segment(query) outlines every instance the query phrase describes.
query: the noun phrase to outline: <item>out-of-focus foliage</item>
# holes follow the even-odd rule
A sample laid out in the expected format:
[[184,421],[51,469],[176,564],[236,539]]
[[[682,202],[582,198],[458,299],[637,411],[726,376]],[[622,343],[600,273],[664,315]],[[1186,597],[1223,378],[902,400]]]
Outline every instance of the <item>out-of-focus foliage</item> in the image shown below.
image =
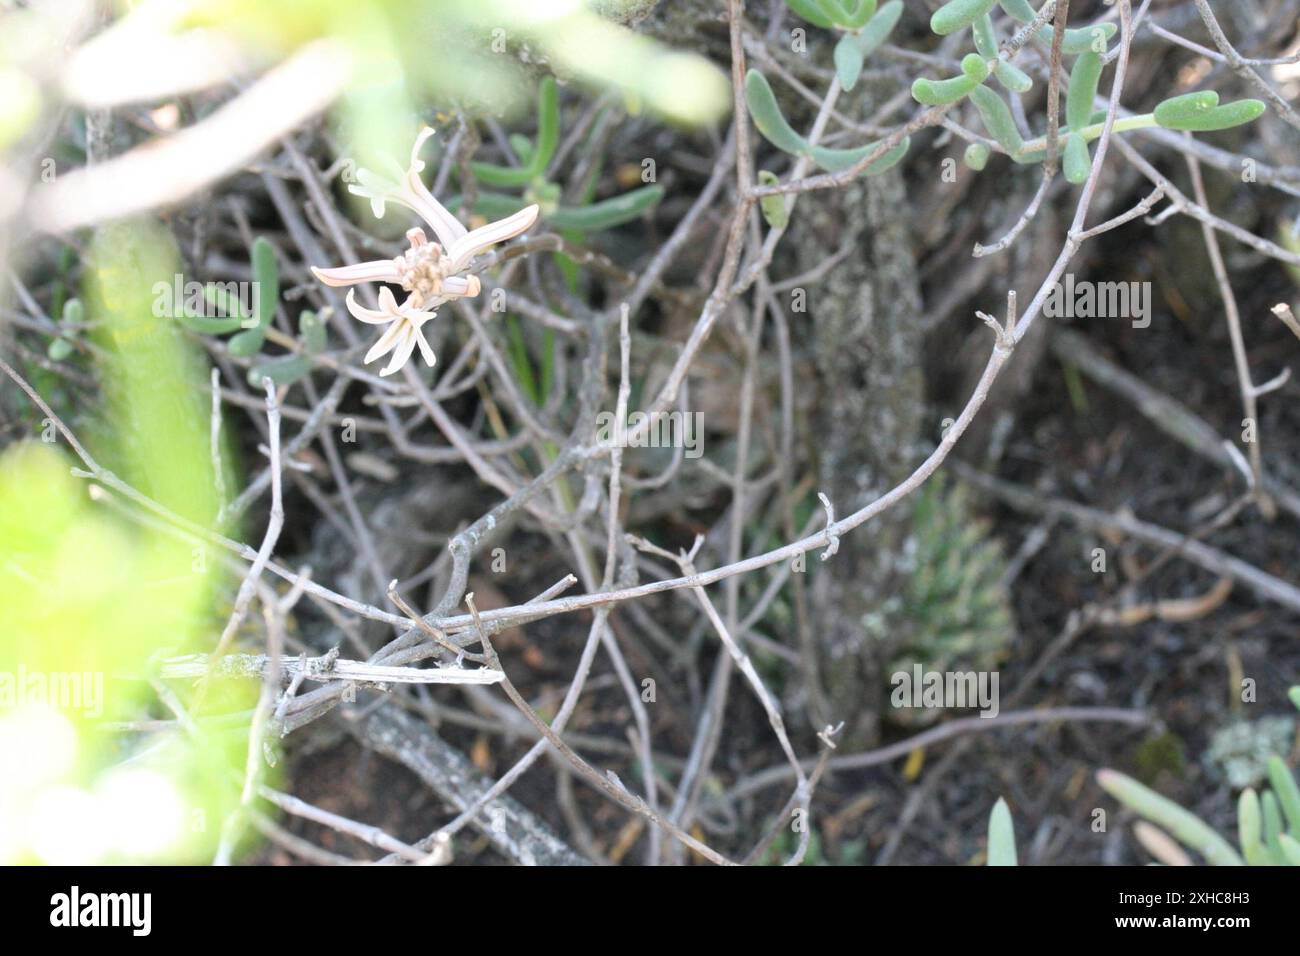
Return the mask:
[[[51,423],[32,407],[33,440],[12,447],[0,459],[0,763],[24,772],[0,774],[0,862],[94,863],[147,860],[198,861],[208,855],[236,792],[223,746],[197,725],[193,733],[163,732],[126,765],[115,739],[95,726],[103,720],[140,719],[154,693],[141,679],[154,655],[192,651],[199,633],[210,634],[214,557],[200,544],[127,521],[89,497],[108,493],[70,474],[74,462]],[[216,508],[198,364],[180,330],[152,315],[153,283],[171,280],[178,263],[170,235],[161,227],[122,224],[103,229],[91,242],[86,301],[104,357],[99,368],[113,432],[92,453],[164,507],[201,527],[211,527]],[[209,710],[248,706],[248,702],[221,698],[231,689],[218,686],[209,697]]]
[[430,94],[473,110],[499,111],[521,102],[529,89],[524,62],[542,62],[557,73],[594,88],[616,90],[630,101],[677,123],[705,123],[721,117],[729,106],[729,89],[722,72],[699,56],[674,52],[601,17],[577,0],[318,0],[286,0],[270,4],[257,0],[200,0],[187,20],[233,32],[265,55],[278,58],[309,41],[329,36],[345,42],[355,57],[354,78],[346,97],[344,114],[364,162],[373,163],[380,151],[399,156],[409,136],[417,99]]

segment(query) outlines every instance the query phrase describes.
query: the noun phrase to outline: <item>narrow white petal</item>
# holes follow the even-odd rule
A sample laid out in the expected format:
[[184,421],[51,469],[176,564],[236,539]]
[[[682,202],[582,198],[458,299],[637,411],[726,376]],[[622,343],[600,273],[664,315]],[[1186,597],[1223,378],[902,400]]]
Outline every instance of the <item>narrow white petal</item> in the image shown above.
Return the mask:
[[381,311],[392,317],[397,315],[399,311],[395,298],[391,290],[386,287],[384,287],[379,290],[378,298]]
[[416,343],[427,366],[433,368],[436,362],[436,356],[430,345],[425,338],[421,329],[415,328],[413,330]]
[[327,269],[312,267],[311,270],[318,280],[329,286],[338,287],[353,285],[366,282],[385,282],[400,283],[401,276],[392,260],[380,260],[361,263],[349,266]]
[[376,342],[367,353],[363,360],[363,364],[367,364],[386,354],[397,345],[402,333],[408,326],[404,321],[398,320],[393,323]]
[[481,283],[477,276],[453,276],[443,280],[442,291],[447,295],[459,297],[473,297],[478,295],[481,290]]
[[490,223],[465,235],[448,248],[447,254],[452,259],[455,271],[461,271],[466,267],[475,255],[493,245],[503,242],[524,232],[534,224],[538,216],[539,208],[536,203],[505,219]]
[[447,247],[465,235],[467,230],[459,220],[436,200],[424,185],[420,175],[426,164],[417,157],[424,144],[434,133],[433,129],[427,126],[422,129],[413,146],[405,179],[405,188],[400,200],[424,218],[434,230],[443,246]]
[[409,168],[417,172],[423,171],[425,165],[423,161],[419,159],[419,154],[422,149],[425,142],[436,133],[435,129],[426,125],[420,131],[413,145],[409,159]]
[[349,312],[360,321],[369,324],[385,324],[392,321],[394,317],[379,311],[368,309],[359,305],[355,298],[355,289],[350,289],[346,298],[346,306]]
[[427,190],[417,176],[412,175],[408,188],[404,193],[404,201],[432,227],[441,244],[446,247],[458,242],[467,232],[466,227]]
[[418,333],[413,327],[406,323],[401,323],[404,334],[402,339],[395,350],[389,363],[380,373],[381,376],[386,376],[400,369],[409,360],[416,345],[416,340]]

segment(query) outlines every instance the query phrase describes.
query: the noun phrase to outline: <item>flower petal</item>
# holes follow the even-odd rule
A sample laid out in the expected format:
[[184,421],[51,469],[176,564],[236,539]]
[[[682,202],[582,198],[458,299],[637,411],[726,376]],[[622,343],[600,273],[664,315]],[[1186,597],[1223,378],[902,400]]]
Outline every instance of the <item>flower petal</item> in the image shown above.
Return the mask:
[[431,347],[423,335],[422,330],[417,327],[413,329],[414,337],[423,358],[427,366],[433,368],[436,362],[436,356]]
[[398,343],[402,333],[408,326],[404,321],[398,320],[392,324],[366,354],[363,360],[363,364],[367,364],[384,355],[394,348]]
[[454,276],[443,279],[442,290],[444,294],[457,297],[475,297],[481,292],[481,283],[477,276]]
[[378,260],[365,262],[349,266],[327,269],[311,267],[312,272],[318,280],[329,286],[336,287],[348,286],[366,282],[388,282],[400,284],[401,277],[393,260]]
[[447,248],[447,254],[452,260],[455,271],[461,271],[468,265],[475,255],[493,245],[503,242],[524,232],[535,223],[539,212],[539,206],[533,204],[505,219],[490,223],[465,235]]
[[386,324],[394,320],[394,316],[360,306],[355,300],[355,289],[350,289],[346,298],[346,306],[349,312],[359,321],[369,324]]
[[407,171],[402,195],[393,197],[418,213],[433,229],[445,249],[466,235],[467,229],[453,214],[440,204],[425,186],[420,176],[426,164],[418,158],[418,154],[426,141],[434,134],[434,130],[427,126],[422,129],[413,146]]
[[381,376],[386,376],[400,369],[410,358],[415,347],[418,334],[417,330],[405,322],[401,326],[405,334],[395,350],[389,364],[379,372]]

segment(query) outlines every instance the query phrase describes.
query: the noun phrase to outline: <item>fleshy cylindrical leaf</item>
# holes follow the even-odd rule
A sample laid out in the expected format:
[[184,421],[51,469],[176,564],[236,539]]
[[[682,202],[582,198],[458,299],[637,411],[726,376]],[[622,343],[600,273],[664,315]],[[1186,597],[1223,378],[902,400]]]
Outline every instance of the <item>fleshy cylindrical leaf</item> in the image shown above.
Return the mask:
[[1118,800],[1144,817],[1166,829],[1182,843],[1200,853],[1213,865],[1243,865],[1243,860],[1227,841],[1196,815],[1131,778],[1112,770],[1100,770],[1095,777],[1101,787]]
[[1090,172],[1091,164],[1091,159],[1088,146],[1082,135],[1076,132],[1072,132],[1066,137],[1063,158],[1063,168],[1066,180],[1073,184],[1079,184],[1086,181]]
[[1103,65],[1101,57],[1096,53],[1090,51],[1079,56],[1076,60],[1072,69],[1067,95],[1066,110],[1067,124],[1071,130],[1080,131],[1088,125],[1093,111],[1092,105],[1095,98]]
[[1253,789],[1247,788],[1240,795],[1238,809],[1239,840],[1243,855],[1249,865],[1265,865],[1269,862],[1262,840],[1262,819],[1259,798]]
[[982,56],[991,59],[998,55],[998,44],[995,30],[992,19],[987,11],[972,23],[972,33],[976,49]]
[[1184,110],[1161,109],[1173,101],[1166,101],[1156,108],[1155,117],[1158,124],[1167,128],[1196,132],[1208,132],[1228,129],[1251,122],[1263,114],[1266,108],[1264,101],[1254,99],[1246,99],[1196,112]]
[[991,151],[985,143],[972,143],[965,150],[963,156],[964,165],[975,171],[980,171],[984,169],[991,155]]
[[1297,786],[1294,778],[1282,759],[1275,755],[1269,758],[1267,765],[1269,779],[1287,822],[1288,832],[1294,837],[1300,838],[1300,790]]
[[1014,65],[1002,59],[997,59],[994,69],[994,73],[1000,84],[1010,92],[1017,93],[1023,93],[1032,88],[1033,82],[1030,76]]
[[660,201],[664,194],[663,186],[652,184],[631,191],[587,206],[577,207],[560,207],[548,216],[549,222],[557,228],[590,231],[611,228],[636,219]]
[[932,14],[930,25],[933,33],[943,36],[972,25],[976,20],[989,12],[997,0],[950,0]]
[[991,137],[1010,153],[1014,155],[1020,151],[1023,146],[1023,138],[1016,126],[1009,107],[1002,97],[986,86],[979,85],[969,93],[970,97],[979,112],[985,127]]
[[931,80],[919,77],[912,85],[912,97],[924,105],[935,106],[954,102],[966,96],[988,76],[988,65],[978,54],[967,54],[962,63],[963,75],[945,80]]
[[1018,864],[1013,822],[1009,809],[1004,799],[999,798],[991,811],[988,826],[987,866],[1014,866]]

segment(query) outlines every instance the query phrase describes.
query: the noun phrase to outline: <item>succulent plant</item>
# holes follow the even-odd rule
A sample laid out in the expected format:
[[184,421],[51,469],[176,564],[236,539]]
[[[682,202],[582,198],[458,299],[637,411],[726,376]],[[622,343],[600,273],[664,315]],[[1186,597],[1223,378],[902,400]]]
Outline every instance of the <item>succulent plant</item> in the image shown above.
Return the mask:
[[[1195,851],[1212,865],[1300,865],[1300,785],[1282,757],[1274,753],[1267,758],[1265,772],[1272,788],[1257,792],[1252,786],[1242,790],[1238,802],[1238,849],[1201,818],[1129,776],[1108,768],[1096,772],[1099,786],[1144,819],[1135,829],[1140,841],[1161,863],[1184,864],[1189,861],[1177,843]],[[992,810],[989,824],[988,865],[1015,864],[1015,847],[1010,815],[1004,800],[999,799]],[[1300,709],[1300,687],[1291,687],[1287,696]]]
[[[999,4],[1012,21],[1024,25],[1034,23],[1038,13],[1028,0],[951,0],[934,11],[929,24],[932,32],[943,37],[969,30],[974,49],[962,58],[960,75],[944,78],[917,77],[911,87],[914,100],[927,107],[949,106],[969,98],[990,138],[1017,164],[1040,164],[1047,160],[1047,135],[1025,140],[1004,97],[986,83],[992,78],[1008,93],[1021,94],[1032,88],[1034,80],[1003,54],[991,11]],[[1066,180],[1077,185],[1087,179],[1093,162],[1088,144],[1104,131],[1106,115],[1093,109],[1109,43],[1119,30],[1113,22],[1102,22],[1065,30],[1061,40],[1062,57],[1072,59],[1065,106],[1066,125],[1059,130],[1058,148]],[[902,13],[902,3],[895,0],[878,8],[874,0],[785,0],[790,9],[811,24],[841,33],[834,51],[836,78],[843,91],[853,91],[866,58],[888,39]],[[1226,129],[1258,119],[1266,107],[1262,100],[1248,99],[1221,105],[1215,91],[1197,91],[1166,99],[1151,113],[1115,119],[1114,133],[1158,126],[1176,130],[1206,132]],[[811,159],[826,171],[839,172],[852,168],[878,148],[876,142],[852,149],[832,149],[814,145],[789,126],[764,75],[751,68],[745,82],[746,101],[757,130],[781,151]],[[884,171],[904,157],[911,142],[906,136],[865,169],[868,175]],[[984,170],[991,151],[988,144],[975,142],[963,157],[971,170]],[[1034,37],[1049,47],[1054,41],[1054,28],[1044,23]]]
[[[651,183],[607,199],[593,202],[589,194],[581,204],[565,204],[560,201],[560,187],[545,177],[559,142],[560,118],[558,87],[553,77],[547,76],[540,81],[537,114],[537,134],[534,140],[519,136],[511,137],[511,143],[521,161],[520,166],[510,167],[480,162],[470,163],[471,172],[479,183],[494,188],[524,188],[522,197],[489,190],[478,191],[473,208],[491,219],[506,218],[535,202],[541,207],[541,217],[556,229],[586,232],[608,229],[635,220],[663,198],[663,186]],[[459,208],[460,199],[448,203],[449,209]]]
[[[1240,852],[1196,815],[1131,778],[1110,769],[1099,770],[1097,778],[1103,789],[1147,820],[1158,839],[1167,836],[1159,827],[1215,865],[1300,865],[1300,787],[1281,756],[1273,754],[1267,758],[1265,769],[1271,788],[1258,793],[1249,786],[1241,792],[1238,804],[1238,832]],[[1300,709],[1300,687],[1292,687],[1288,698]],[[1168,840],[1143,840],[1156,854]]]
[[[905,568],[910,572],[906,587],[866,622],[869,631],[889,648],[890,674],[920,664],[930,670],[994,670],[1004,657],[1014,628],[1008,595],[1001,581],[1005,566],[1000,543],[989,535],[989,523],[973,516],[964,485],[947,486],[943,475],[937,475],[916,494],[913,512],[913,531],[904,549]],[[905,709],[891,714],[910,723],[933,712]]]
[[1235,790],[1257,785],[1267,778],[1269,758],[1274,754],[1287,751],[1295,732],[1295,720],[1289,717],[1268,717],[1253,721],[1240,720],[1228,723],[1214,732],[1204,761]]

